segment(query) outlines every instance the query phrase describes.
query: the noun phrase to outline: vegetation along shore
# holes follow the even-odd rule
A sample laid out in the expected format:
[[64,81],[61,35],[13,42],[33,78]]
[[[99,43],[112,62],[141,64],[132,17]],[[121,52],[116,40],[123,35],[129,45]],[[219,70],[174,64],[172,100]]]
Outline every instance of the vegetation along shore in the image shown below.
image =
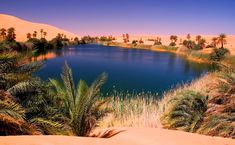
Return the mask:
[[[86,36],[79,39],[78,37],[68,38],[64,34],[58,33],[56,37],[50,40],[46,40],[47,34],[46,30],[42,29],[39,32],[35,31],[24,34],[28,41],[22,42],[15,41],[17,36],[13,27],[0,29],[0,100],[0,135],[59,135],[80,136],[108,138],[122,132],[112,129],[94,134],[93,130],[121,127],[135,127],[158,128],[177,130],[211,136],[217,136],[231,138],[235,139],[235,126],[234,122],[235,110],[235,70],[234,72],[235,57],[231,49],[226,49],[224,46],[226,42],[226,35],[222,34],[214,38],[210,44],[206,44],[206,40],[199,34],[194,42],[188,33],[187,39],[177,43],[178,37],[174,35],[169,37],[171,42],[167,45],[163,45],[160,37],[147,40],[155,43],[152,45],[144,44],[144,40],[134,40],[130,43],[130,37],[127,33],[123,35],[123,42],[117,42],[115,37],[111,36],[94,37]],[[42,52],[54,49],[66,49],[65,46],[78,45],[84,45],[89,43],[93,43],[111,46],[118,46],[126,48],[145,49],[155,51],[162,51],[171,52],[182,55],[189,59],[204,62],[217,63],[218,69],[199,78],[190,83],[184,84],[165,92],[161,98],[157,97],[157,94],[147,93],[128,93],[116,92],[106,97],[101,93],[101,89],[108,78],[106,73],[101,74],[93,83],[89,84],[81,78],[78,83],[74,82],[72,71],[69,65],[65,62],[64,66],[61,73],[61,79],[50,78],[48,81],[43,81],[39,78],[32,75],[36,72],[43,66],[43,62],[34,62],[30,61],[35,52]]]

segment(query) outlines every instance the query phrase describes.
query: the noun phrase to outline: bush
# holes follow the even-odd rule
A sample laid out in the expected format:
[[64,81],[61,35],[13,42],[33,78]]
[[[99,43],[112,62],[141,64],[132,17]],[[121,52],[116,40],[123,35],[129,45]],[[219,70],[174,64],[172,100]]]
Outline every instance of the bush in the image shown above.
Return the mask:
[[168,45],[171,46],[176,46],[176,43],[174,42],[172,42]]
[[21,44],[15,41],[9,41],[5,40],[5,41],[0,42],[0,52],[9,51],[21,51],[22,50],[22,46],[20,45]]
[[230,53],[229,52],[229,50],[225,48],[218,48],[220,49],[215,48],[214,50],[213,48],[213,51],[210,55],[210,60],[215,61],[220,61],[225,58],[226,54]]
[[189,132],[195,132],[199,127],[202,121],[204,114],[207,109],[207,97],[202,95],[199,93],[189,90],[187,90],[177,94],[175,97],[170,100],[169,100],[168,104],[169,104],[164,115],[161,117],[161,121],[164,128],[172,129],[181,130]]

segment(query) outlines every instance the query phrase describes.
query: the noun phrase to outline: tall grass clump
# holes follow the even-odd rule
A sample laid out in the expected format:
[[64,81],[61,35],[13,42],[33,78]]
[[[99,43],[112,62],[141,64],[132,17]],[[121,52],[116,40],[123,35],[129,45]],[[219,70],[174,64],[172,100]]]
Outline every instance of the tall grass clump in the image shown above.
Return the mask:
[[216,94],[210,96],[208,104],[208,108],[206,112],[206,115],[202,124],[198,131],[199,133],[208,135],[217,136],[230,137],[235,138],[235,75],[234,71],[230,70],[224,71],[226,70],[219,72],[218,71],[217,75],[219,79],[218,88],[218,90]]
[[113,109],[111,113],[106,117],[104,119],[100,121],[99,125],[101,128],[112,127],[157,127],[159,126],[158,117],[158,96],[159,95],[148,92],[148,93],[143,92],[139,93],[135,92],[121,92],[115,91],[109,95],[112,99],[110,103],[109,102],[109,107]]

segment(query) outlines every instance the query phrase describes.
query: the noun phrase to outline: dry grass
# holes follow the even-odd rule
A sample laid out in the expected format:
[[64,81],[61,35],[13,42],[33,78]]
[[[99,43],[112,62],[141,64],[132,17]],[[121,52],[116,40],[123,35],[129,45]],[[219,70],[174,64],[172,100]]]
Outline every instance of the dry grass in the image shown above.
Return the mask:
[[157,94],[147,93],[131,93],[125,92],[127,93],[121,93],[117,92],[113,94],[112,95],[112,99],[109,105],[113,110],[113,113],[111,113],[102,120],[100,121],[99,126],[99,127],[103,128],[112,127],[157,127],[159,126],[158,115],[159,117],[158,110],[158,102],[157,98],[158,98]]

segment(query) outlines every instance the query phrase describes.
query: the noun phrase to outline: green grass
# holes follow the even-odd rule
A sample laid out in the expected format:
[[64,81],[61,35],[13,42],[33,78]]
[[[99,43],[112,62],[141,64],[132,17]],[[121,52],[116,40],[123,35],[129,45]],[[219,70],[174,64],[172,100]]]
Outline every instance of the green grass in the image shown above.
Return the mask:
[[158,45],[154,45],[156,46],[152,46],[152,48],[162,49],[168,51],[177,51],[178,47],[172,46]]

